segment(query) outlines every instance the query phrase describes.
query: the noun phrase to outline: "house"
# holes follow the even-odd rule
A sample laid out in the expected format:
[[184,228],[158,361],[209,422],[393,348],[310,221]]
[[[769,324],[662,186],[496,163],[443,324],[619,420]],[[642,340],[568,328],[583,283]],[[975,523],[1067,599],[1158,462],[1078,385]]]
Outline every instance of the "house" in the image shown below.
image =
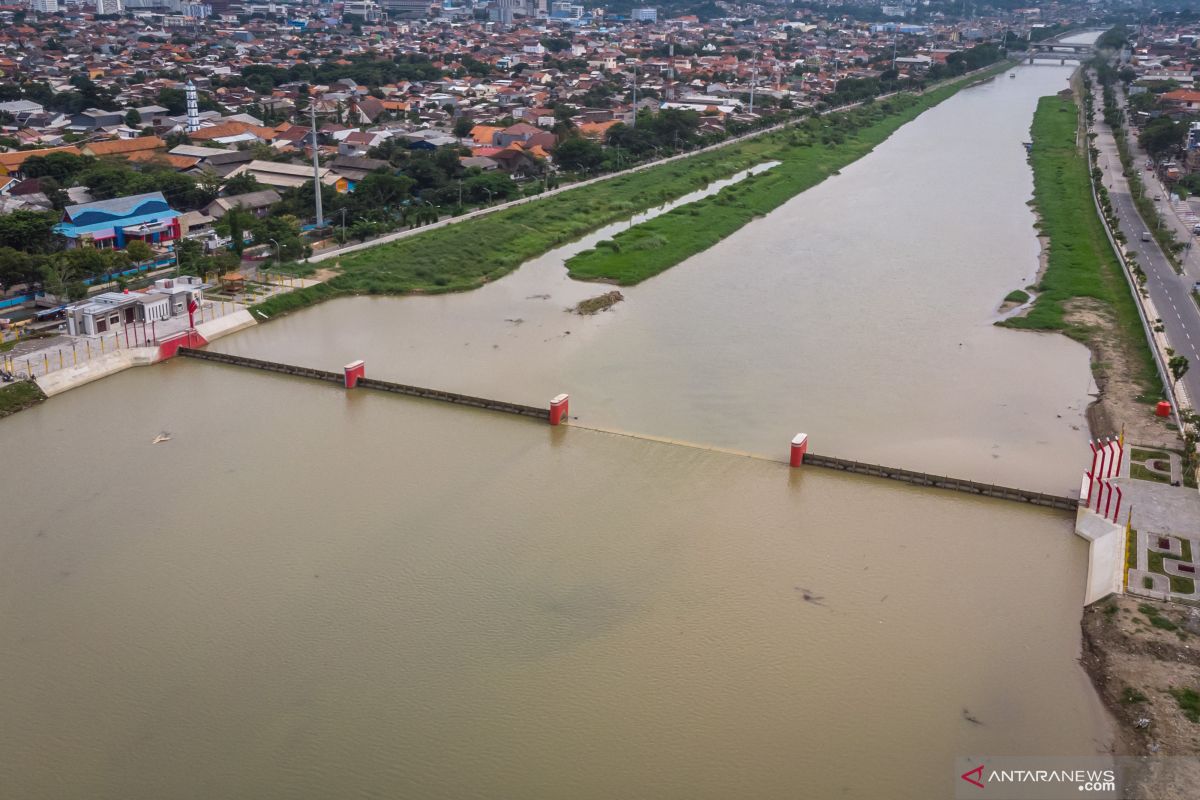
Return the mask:
[[537,128],[525,123],[517,123],[498,132],[495,137],[494,142],[497,146],[504,147],[516,141],[525,142],[534,136],[544,132]]
[[497,127],[482,125],[476,125],[471,130],[469,134],[475,144],[483,146],[490,146],[496,144],[496,136],[504,129]]
[[1160,94],[1160,102],[1165,106],[1181,111],[1193,111],[1200,110],[1200,91],[1181,89]]
[[382,134],[353,131],[338,140],[338,151],[341,156],[365,156],[371,148],[376,146],[386,138]]
[[368,174],[377,170],[390,169],[391,165],[387,160],[374,159],[345,155],[339,155],[330,163],[330,168],[333,172],[349,181],[349,190],[353,191],[357,183]]
[[257,126],[249,123],[238,121],[227,121],[208,127],[203,127],[198,130],[188,134],[190,140],[194,142],[215,142],[221,144],[234,144],[240,142],[272,142],[276,136],[276,132],[273,128]]
[[128,156],[138,153],[145,153],[166,148],[166,142],[157,136],[148,136],[131,139],[90,142],[80,145],[79,150],[82,154],[95,157],[118,156]]
[[58,152],[64,152],[79,156],[80,152],[75,146],[60,147],[46,148],[34,150],[16,151],[0,153],[0,176],[6,176],[23,177],[23,165],[29,158],[38,157],[44,158],[48,154]]
[[144,194],[68,206],[64,209],[62,221],[55,226],[55,232],[68,238],[68,247],[74,247],[86,241],[98,247],[122,249],[131,241],[140,240],[152,245],[165,245],[180,238],[179,212],[172,210],[160,191]]
[[108,111],[92,108],[71,116],[68,127],[79,130],[89,131],[96,130],[97,128],[117,126],[124,123],[124,112],[118,111]]
[[232,209],[239,206],[259,217],[265,217],[269,212],[270,207],[281,200],[281,196],[273,189],[267,189],[233,196],[218,198],[203,209],[204,213],[214,219],[219,219]]
[[[259,183],[277,189],[289,189],[310,183],[313,179],[313,166],[258,160],[253,160],[248,163],[240,165],[227,176],[234,177],[243,174],[252,174]],[[330,168],[319,168],[318,173],[321,183],[334,186],[338,192],[346,192],[350,188],[347,180],[331,172]]]
[[177,278],[156,280],[153,287],[144,292],[105,292],[65,308],[68,333],[72,335],[95,336],[122,329],[130,325],[155,323],[186,315],[189,302],[202,303],[203,290],[209,287],[195,276],[181,276]]

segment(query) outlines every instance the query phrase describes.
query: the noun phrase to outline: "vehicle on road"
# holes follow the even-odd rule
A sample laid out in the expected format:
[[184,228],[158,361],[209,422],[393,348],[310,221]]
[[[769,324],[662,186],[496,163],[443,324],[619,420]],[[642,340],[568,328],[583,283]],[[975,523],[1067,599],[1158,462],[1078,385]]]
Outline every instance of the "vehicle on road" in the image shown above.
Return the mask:
[[1146,242],[1151,241],[1151,235],[1149,231],[1143,231],[1141,235],[1141,241]]

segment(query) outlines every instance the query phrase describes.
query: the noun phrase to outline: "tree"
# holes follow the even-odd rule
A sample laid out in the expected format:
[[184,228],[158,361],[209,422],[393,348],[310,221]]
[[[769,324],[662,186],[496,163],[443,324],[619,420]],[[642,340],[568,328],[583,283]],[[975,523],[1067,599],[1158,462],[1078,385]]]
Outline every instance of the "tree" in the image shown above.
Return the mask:
[[277,255],[281,260],[299,258],[303,252],[303,243],[300,238],[300,226],[296,217],[289,215],[272,215],[262,218],[254,218],[250,225],[256,244],[267,244],[273,247],[278,244]]
[[593,141],[579,136],[573,136],[565,139],[554,148],[554,157],[561,169],[586,172],[591,172],[600,168],[604,161],[604,154],[600,145]]
[[130,109],[125,116],[125,124],[130,127],[136,127],[141,123],[142,119],[140,113],[135,109]]
[[40,282],[42,278],[42,264],[46,258],[9,247],[0,247],[0,287],[7,289],[22,284],[31,284]]
[[1138,139],[1140,145],[1145,149],[1148,154],[1156,159],[1174,152],[1182,145],[1188,126],[1186,122],[1176,122],[1166,117],[1160,117],[1150,121],[1144,126]]
[[465,138],[469,136],[471,131],[474,127],[474,122],[469,117],[461,116],[455,121],[453,131],[454,135],[459,138]]
[[11,213],[0,216],[0,247],[7,247],[28,252],[43,253],[52,252],[57,244],[53,230],[54,225],[59,221],[58,212],[39,212],[18,210]]
[[154,257],[154,252],[150,245],[140,240],[133,240],[128,243],[125,249],[126,253],[132,262],[140,267],[145,262]]
[[244,250],[245,244],[245,231],[250,222],[251,214],[239,204],[226,212],[214,226],[220,234],[230,236],[232,250],[240,256]]
[[397,175],[384,171],[368,173],[359,181],[350,197],[350,204],[361,212],[366,212],[396,205],[410,196],[414,181],[407,176]]
[[247,172],[226,179],[222,187],[222,190],[226,196],[233,196],[250,193],[262,189],[262,185],[253,174]]
[[1187,373],[1189,366],[1188,359],[1182,355],[1172,355],[1168,362],[1168,367],[1172,375],[1175,385]]

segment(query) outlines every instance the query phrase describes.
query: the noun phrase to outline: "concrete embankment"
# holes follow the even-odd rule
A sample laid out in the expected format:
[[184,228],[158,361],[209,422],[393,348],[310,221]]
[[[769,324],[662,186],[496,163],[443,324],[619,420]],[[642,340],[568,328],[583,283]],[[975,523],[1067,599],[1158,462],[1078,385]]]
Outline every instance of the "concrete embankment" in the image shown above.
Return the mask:
[[37,377],[36,382],[46,396],[50,397],[136,366],[147,366],[174,356],[179,344],[172,344],[177,339],[193,344],[204,344],[257,324],[255,318],[246,310],[239,310],[219,318],[197,325],[193,333],[182,332],[176,337],[166,337],[154,346],[135,347],[112,351],[77,365],[60,369]]

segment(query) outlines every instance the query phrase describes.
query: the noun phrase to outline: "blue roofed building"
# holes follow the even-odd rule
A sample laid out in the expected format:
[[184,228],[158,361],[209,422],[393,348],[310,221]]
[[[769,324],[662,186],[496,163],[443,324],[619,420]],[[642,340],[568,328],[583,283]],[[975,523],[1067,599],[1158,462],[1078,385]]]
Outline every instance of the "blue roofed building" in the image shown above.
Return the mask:
[[172,248],[174,241],[180,238],[179,212],[171,208],[161,191],[68,206],[64,210],[63,219],[54,230],[68,239],[68,246],[73,247],[88,242],[95,246],[105,248],[124,249],[130,241],[139,240],[152,246]]

